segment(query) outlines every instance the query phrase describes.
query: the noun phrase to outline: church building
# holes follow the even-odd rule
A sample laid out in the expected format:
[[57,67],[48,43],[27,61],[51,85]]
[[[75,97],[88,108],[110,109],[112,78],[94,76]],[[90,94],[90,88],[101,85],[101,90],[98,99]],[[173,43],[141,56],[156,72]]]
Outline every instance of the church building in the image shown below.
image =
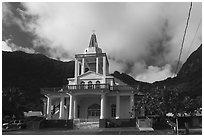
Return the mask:
[[102,52],[102,49],[98,47],[97,38],[94,32],[91,36],[89,45],[82,54],[75,54],[75,73],[74,78],[68,78],[68,83],[66,86],[59,88],[45,88],[40,91],[46,97],[46,101],[44,103],[44,114],[47,120],[58,119],[64,120],[68,120],[93,121],[99,121],[99,127],[105,127],[104,122],[108,120],[111,121],[126,121],[131,119],[135,117],[135,112],[133,108],[136,102],[134,97],[140,94],[137,88],[136,89],[130,86],[109,74],[109,63],[108,59],[107,54]]

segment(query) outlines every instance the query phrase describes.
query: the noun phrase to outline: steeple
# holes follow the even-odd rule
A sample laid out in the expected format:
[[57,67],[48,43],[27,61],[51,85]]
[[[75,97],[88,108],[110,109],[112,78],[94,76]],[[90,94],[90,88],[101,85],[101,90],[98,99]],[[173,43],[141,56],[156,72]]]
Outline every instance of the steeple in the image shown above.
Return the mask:
[[106,53],[103,53],[101,48],[98,47],[97,39],[96,38],[96,34],[92,32],[90,42],[88,46],[85,50],[83,54],[76,54],[75,57],[75,76],[76,82],[78,76],[83,74],[88,71],[90,71],[102,74],[104,77],[109,74],[109,66],[108,59],[106,55]]
[[91,36],[90,43],[89,42],[89,47],[98,47],[97,39],[95,34],[94,32]]
[[87,54],[98,53],[102,53],[102,52],[101,48],[98,47],[97,38],[96,39],[96,34],[93,32],[91,36],[91,37],[88,48],[85,49],[84,53]]

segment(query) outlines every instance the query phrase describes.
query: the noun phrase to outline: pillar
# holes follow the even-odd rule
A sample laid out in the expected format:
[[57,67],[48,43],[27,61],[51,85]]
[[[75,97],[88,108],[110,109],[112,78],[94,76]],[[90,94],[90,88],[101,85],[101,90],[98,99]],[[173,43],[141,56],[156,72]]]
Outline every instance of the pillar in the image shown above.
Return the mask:
[[76,62],[78,62],[77,65],[78,65],[77,68],[77,76],[81,75],[80,74],[80,65],[81,65],[79,61]]
[[77,85],[77,81],[78,71],[78,61],[75,57],[75,82]]
[[51,119],[51,97],[47,97],[47,119]]
[[103,76],[107,75],[106,74],[106,56],[103,56]]
[[106,111],[105,107],[106,109],[105,105],[106,99],[105,94],[101,94],[101,109],[100,113],[101,111],[100,118],[101,119],[105,119]]
[[117,92],[116,99],[116,119],[119,119],[120,117],[120,96]]
[[82,58],[82,62],[81,69],[81,74],[84,74],[85,69],[84,71],[85,62],[84,64],[84,58]]
[[132,116],[130,117],[134,118],[135,116],[135,111],[134,98],[134,94],[131,94],[130,97],[130,112],[132,112]]
[[68,110],[69,112],[69,99],[70,98],[66,97],[66,102],[65,106],[66,104],[65,115],[65,119],[68,119],[69,114]]
[[75,95],[73,98],[74,110],[74,119],[78,118],[77,117],[77,99]]
[[100,58],[96,57],[96,73],[98,73],[99,67],[99,59]]
[[47,105],[46,100],[43,100],[44,105],[43,110],[43,114],[46,118],[47,112]]
[[62,97],[64,96],[60,97],[60,108],[59,119],[64,119],[64,97]]
[[69,110],[69,119],[73,119],[73,95],[70,95],[70,99]]

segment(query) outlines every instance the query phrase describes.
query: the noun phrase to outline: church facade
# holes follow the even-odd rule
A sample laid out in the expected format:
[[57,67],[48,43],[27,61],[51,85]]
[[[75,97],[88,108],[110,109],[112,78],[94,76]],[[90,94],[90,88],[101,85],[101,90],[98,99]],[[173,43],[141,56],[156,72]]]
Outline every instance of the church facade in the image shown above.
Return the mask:
[[106,53],[103,53],[101,48],[99,48],[97,41],[96,35],[93,33],[91,36],[90,42],[88,48],[86,48],[83,54],[75,54],[75,73],[74,78],[68,78],[68,84],[61,88],[45,88],[40,91],[46,98],[44,105],[44,114],[48,120],[54,119],[71,120],[99,120],[99,125],[107,119],[111,120],[130,119],[135,117],[135,113],[134,109],[135,103],[135,98],[139,93],[138,89],[133,88],[120,80],[109,74],[109,62]]

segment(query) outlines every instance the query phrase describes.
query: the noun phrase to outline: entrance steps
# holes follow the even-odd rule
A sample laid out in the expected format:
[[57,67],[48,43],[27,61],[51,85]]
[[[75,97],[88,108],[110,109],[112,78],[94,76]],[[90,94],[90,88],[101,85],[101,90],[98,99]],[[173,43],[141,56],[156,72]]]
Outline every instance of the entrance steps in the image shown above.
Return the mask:
[[139,131],[154,131],[154,129],[152,127],[152,123],[151,118],[150,120],[147,116],[146,118],[142,118],[137,120],[136,125]]
[[74,125],[75,129],[98,129],[99,127],[99,120],[97,119],[75,119],[74,121]]

